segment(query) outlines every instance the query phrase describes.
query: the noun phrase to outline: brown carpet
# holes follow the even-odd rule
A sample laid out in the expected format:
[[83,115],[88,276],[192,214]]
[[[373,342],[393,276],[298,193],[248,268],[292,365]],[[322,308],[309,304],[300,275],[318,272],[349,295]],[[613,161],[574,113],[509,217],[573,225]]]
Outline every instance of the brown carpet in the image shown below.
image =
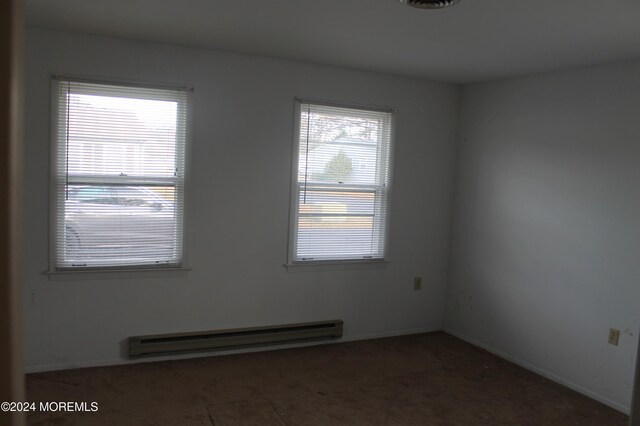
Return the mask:
[[32,401],[98,402],[98,412],[37,412],[28,415],[28,425],[251,425],[457,425],[626,425],[628,417],[608,407],[514,365],[445,333],[434,333],[247,354],[31,374],[27,376],[27,400]]

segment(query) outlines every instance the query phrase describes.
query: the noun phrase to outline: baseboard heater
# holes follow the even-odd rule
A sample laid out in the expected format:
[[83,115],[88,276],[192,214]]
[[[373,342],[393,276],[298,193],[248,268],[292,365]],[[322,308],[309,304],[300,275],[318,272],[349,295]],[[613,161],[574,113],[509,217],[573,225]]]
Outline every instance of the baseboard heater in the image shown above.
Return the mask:
[[292,324],[247,328],[157,335],[135,336],[129,338],[129,358],[135,358],[196,352],[202,351],[227,350],[268,345],[300,343],[323,340],[338,339],[342,337],[343,321],[339,320],[326,321]]

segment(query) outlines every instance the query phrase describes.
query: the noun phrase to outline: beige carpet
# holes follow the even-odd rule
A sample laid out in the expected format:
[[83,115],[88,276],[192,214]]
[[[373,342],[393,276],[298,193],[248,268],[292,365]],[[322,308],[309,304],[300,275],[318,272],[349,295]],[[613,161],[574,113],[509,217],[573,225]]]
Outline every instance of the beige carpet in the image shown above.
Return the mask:
[[210,357],[179,361],[149,362],[134,365],[81,369],[27,375],[27,397],[29,401],[51,401],[98,402],[98,412],[37,412],[27,416],[30,425],[252,425],[504,425],[626,425],[628,417],[612,409],[505,361],[449,335],[439,332],[434,333],[239,355]]

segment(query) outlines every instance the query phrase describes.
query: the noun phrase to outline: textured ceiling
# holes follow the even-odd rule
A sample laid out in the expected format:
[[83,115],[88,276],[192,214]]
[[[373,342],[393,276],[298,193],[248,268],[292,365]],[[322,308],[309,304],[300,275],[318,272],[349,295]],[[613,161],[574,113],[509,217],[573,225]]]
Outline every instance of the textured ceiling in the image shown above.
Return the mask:
[[168,0],[27,0],[27,25],[31,26],[256,54],[457,83],[467,83],[640,57],[640,0],[536,0],[464,0],[455,7],[433,11],[413,9],[396,0]]

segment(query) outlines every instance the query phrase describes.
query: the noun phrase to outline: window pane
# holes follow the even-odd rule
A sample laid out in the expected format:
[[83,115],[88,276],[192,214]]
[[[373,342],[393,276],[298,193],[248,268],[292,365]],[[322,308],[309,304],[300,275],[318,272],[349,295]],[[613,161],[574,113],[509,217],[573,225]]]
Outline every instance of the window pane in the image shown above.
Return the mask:
[[177,108],[177,102],[79,94],[71,92],[68,96],[68,170],[70,174],[88,174],[142,176],[173,176],[175,171]]
[[174,188],[106,186],[69,186],[64,206],[65,212],[63,249],[66,266],[100,266],[119,265],[124,263],[147,264],[155,264],[170,262],[176,255],[177,242],[180,237],[179,223],[177,219]]
[[353,191],[311,190],[307,189],[305,201],[305,191],[300,192],[298,223],[298,255],[305,260],[364,258],[368,257],[377,258],[381,256],[380,249],[378,242],[374,237],[378,231],[375,219],[376,205],[376,194],[372,191]]

